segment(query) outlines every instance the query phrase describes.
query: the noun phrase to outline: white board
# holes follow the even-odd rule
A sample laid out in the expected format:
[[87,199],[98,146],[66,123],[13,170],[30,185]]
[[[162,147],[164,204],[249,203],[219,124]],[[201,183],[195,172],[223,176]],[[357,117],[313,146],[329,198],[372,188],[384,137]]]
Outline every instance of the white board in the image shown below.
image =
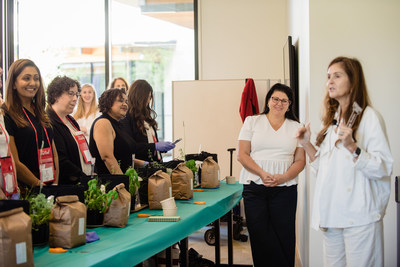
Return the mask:
[[[227,151],[228,148],[237,148],[237,140],[242,124],[239,109],[242,94],[245,84],[245,80],[219,80],[197,81],[174,81],[172,90],[173,100],[173,139],[183,138],[183,141],[179,142],[174,150],[174,158],[179,157],[181,153],[188,154],[198,153],[204,151],[217,154],[221,173],[221,179],[230,174],[230,152]],[[265,97],[270,85],[270,81],[278,82],[278,80],[254,80],[256,88],[260,112],[263,112]],[[232,175],[238,179],[242,166],[237,160],[237,151],[233,151],[233,170]]]

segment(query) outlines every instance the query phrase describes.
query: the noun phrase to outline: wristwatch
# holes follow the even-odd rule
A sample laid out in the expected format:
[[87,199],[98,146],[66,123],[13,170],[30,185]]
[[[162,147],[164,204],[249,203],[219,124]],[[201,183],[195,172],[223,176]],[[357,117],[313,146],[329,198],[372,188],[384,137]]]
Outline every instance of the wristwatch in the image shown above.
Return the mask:
[[352,154],[353,157],[356,158],[360,155],[361,151],[361,150],[358,146],[356,149]]

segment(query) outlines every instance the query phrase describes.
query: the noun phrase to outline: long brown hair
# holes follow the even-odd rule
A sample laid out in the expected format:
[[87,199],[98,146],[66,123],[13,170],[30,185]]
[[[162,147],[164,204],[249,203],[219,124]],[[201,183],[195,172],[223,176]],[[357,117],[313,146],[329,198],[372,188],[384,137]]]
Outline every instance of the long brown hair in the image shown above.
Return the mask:
[[[143,133],[141,134],[146,135],[146,130],[144,124],[145,120],[151,127],[157,129],[158,125],[155,119],[157,116],[156,112],[151,108],[153,105],[153,89],[147,81],[143,80],[136,80],[130,87],[128,93],[128,110],[129,114],[136,122],[138,129]],[[147,103],[148,99],[150,94],[151,100],[150,106]]]
[[97,97],[96,92],[93,85],[89,84],[83,84],[81,88],[81,94],[84,89],[84,88],[89,87],[91,88],[94,94],[94,96],[90,104],[90,108],[88,113],[87,115],[85,114],[84,103],[82,96],[80,96],[78,100],[77,109],[73,117],[77,120],[84,117],[87,118],[91,115],[96,113],[99,109],[98,110]]
[[[352,128],[353,131],[352,136],[356,142],[355,134],[358,128],[365,108],[370,105],[370,102],[362,67],[357,58],[337,57],[330,62],[328,69],[334,64],[339,63],[348,76],[350,84],[349,102],[350,104],[346,111],[342,114],[344,122],[347,122],[352,112],[352,103],[356,102],[362,109],[361,114],[357,118]],[[338,101],[329,97],[328,89],[326,90],[323,103],[323,114],[322,119],[323,127],[316,137],[316,145],[319,146],[323,141],[325,137],[327,129],[333,124],[335,118],[335,113],[338,111],[339,105]]]
[[124,81],[123,82],[125,85],[125,90],[128,90],[129,86],[128,82],[122,77],[117,77],[113,79],[113,80],[110,84],[108,88],[108,89],[115,88],[115,84],[117,81],[118,80]]
[[2,107],[8,112],[18,127],[25,127],[29,126],[29,122],[26,119],[22,109],[23,108],[21,100],[16,89],[14,88],[17,77],[19,76],[26,67],[34,67],[39,74],[39,78],[40,84],[37,92],[33,98],[31,103],[33,107],[35,115],[39,122],[45,127],[50,127],[50,121],[45,112],[45,93],[43,84],[43,80],[39,69],[34,62],[28,59],[20,59],[12,63],[9,70],[7,79],[6,84],[5,102]]

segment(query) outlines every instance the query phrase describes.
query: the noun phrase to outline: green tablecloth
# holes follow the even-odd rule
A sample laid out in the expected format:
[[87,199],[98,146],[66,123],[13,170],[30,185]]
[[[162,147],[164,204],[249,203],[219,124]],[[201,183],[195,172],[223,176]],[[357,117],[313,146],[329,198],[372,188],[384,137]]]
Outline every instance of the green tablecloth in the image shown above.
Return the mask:
[[[181,220],[177,222],[148,222],[146,218],[138,218],[136,213],[131,214],[127,226],[124,228],[101,227],[93,229],[87,229],[88,232],[92,231],[96,231],[101,240],[69,250],[86,251],[89,253],[70,253],[54,254],[48,252],[48,246],[34,248],[34,262],[36,267],[47,266],[55,266],[59,267],[64,266],[72,267],[85,266],[114,266],[118,267],[127,266],[131,267],[137,264],[177,242],[181,240],[224,215],[236,205],[240,201],[243,188],[241,184],[228,185],[222,181],[219,189],[206,189],[202,192],[194,192],[194,196],[192,201],[205,201],[206,205],[185,204],[181,202],[189,202],[182,200],[177,200],[177,215],[181,217]],[[151,210],[145,209],[139,212],[154,215],[162,215],[162,210]]]

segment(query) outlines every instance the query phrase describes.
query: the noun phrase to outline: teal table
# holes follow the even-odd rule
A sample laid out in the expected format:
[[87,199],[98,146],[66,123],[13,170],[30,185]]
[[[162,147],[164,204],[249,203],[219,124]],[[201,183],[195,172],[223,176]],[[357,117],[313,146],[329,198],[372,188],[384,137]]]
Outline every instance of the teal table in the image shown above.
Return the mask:
[[[202,192],[194,192],[193,201],[205,201],[206,205],[199,205],[184,203],[189,201],[180,200],[176,201],[177,205],[177,215],[181,217],[181,220],[176,222],[148,222],[146,218],[138,218],[136,213],[131,213],[127,226],[123,228],[100,227],[93,229],[87,229],[88,232],[92,231],[96,231],[101,240],[69,250],[86,251],[89,253],[70,253],[54,254],[48,252],[48,246],[34,248],[34,262],[36,267],[47,266],[68,267],[91,266],[127,266],[131,267],[139,263],[185,238],[196,231],[216,220],[217,220],[228,212],[240,201],[243,188],[241,184],[228,185],[223,181],[218,189],[206,189]],[[162,210],[151,210],[145,209],[139,212],[154,215],[162,215]]]

